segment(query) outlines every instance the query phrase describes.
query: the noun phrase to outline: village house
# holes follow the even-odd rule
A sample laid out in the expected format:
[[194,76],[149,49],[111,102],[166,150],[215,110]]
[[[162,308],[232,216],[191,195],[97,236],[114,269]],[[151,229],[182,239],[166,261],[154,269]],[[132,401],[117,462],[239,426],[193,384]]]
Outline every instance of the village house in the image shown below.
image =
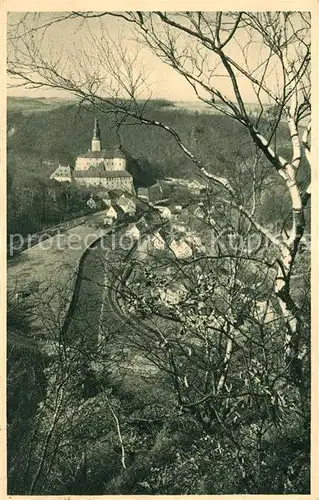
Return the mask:
[[203,206],[204,206],[203,202],[200,202],[194,212],[195,217],[199,219],[203,219],[205,218],[205,214]]
[[193,233],[187,231],[185,234],[184,239],[187,244],[192,248],[193,252],[198,252],[203,253],[205,252],[205,248],[203,244],[202,243],[200,236],[197,235]]
[[168,306],[176,305],[180,303],[180,302],[184,300],[187,294],[187,290],[183,283],[175,283],[169,287],[162,288],[158,289],[159,294],[161,302],[165,305]]
[[72,170],[70,166],[63,166],[59,164],[59,165],[56,169],[50,176],[50,178],[59,182],[67,182],[71,183],[73,180],[72,174]]
[[171,227],[175,235],[176,234],[185,234],[186,230],[184,225],[178,224],[171,224]]
[[142,201],[154,203],[161,201],[163,198],[163,192],[162,187],[159,182],[156,182],[156,183],[149,187],[145,188],[141,187],[142,188],[138,188],[138,198]]
[[131,224],[129,224],[125,233],[125,236],[130,238],[134,240],[134,241],[138,241],[139,240],[141,235],[140,231],[137,226],[133,223]]
[[143,216],[135,223],[136,227],[140,230],[141,233],[145,233],[146,229],[148,229],[149,226],[144,216]]
[[163,197],[163,191],[161,186],[160,183],[156,182],[156,183],[149,187],[148,190],[149,201],[153,202],[154,203],[161,201]]
[[113,222],[117,220],[118,216],[118,215],[114,207],[110,206],[106,211],[104,220],[104,224],[110,225],[114,223]]
[[182,211],[182,205],[175,205],[173,208],[172,212],[176,214],[180,214]]
[[[154,251],[163,251],[166,245],[165,241],[161,235],[157,230],[154,234],[148,234],[142,238],[141,236],[137,251],[137,259],[142,260],[146,258]],[[145,230],[145,227],[140,227],[140,233],[142,234],[143,230]],[[139,230],[138,224],[136,226]]]
[[162,182],[167,183],[165,184],[176,186],[180,186],[184,188],[186,188],[193,193],[197,195],[200,194],[201,190],[206,187],[206,183],[201,183],[197,180],[196,179],[191,181],[187,179],[166,177]]
[[178,259],[186,259],[191,257],[193,253],[191,248],[186,242],[184,239],[182,239],[178,241],[174,239],[170,244],[169,246],[171,250]]
[[188,189],[197,195],[201,193],[201,190],[205,188],[206,186],[206,184],[201,183],[195,179],[187,184]]
[[104,204],[106,207],[110,207],[112,203],[110,198],[104,197],[102,200]]
[[269,301],[263,300],[255,302],[255,316],[257,320],[265,324],[273,322],[277,317],[277,316],[276,312],[272,306]]
[[108,190],[104,189],[100,189],[102,190],[95,190],[94,192],[95,196],[96,196],[101,199],[104,205],[104,206],[109,207],[113,204],[112,203]]
[[88,199],[87,204],[87,206],[92,209],[95,209],[96,207],[96,203],[93,198],[92,196]]
[[165,242],[163,238],[157,230],[154,234],[149,235],[148,242],[150,250],[151,249],[160,250],[164,250],[165,248]]
[[136,211],[136,203],[130,198],[126,197],[123,195],[117,200],[116,205],[122,209],[123,213],[131,216],[135,215]]
[[168,207],[164,206],[155,206],[154,208],[158,211],[161,218],[161,219],[170,220],[172,215],[170,210]]
[[145,260],[149,255],[149,243],[147,238],[141,238],[139,241],[136,253],[136,260]]

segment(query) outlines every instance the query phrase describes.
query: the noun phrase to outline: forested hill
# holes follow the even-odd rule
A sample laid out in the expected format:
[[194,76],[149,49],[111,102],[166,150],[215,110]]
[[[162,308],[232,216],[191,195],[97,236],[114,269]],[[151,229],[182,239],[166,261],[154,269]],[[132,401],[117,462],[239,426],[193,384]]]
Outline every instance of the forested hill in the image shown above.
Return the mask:
[[[45,176],[49,175],[48,167],[43,164],[43,160],[53,160],[73,164],[77,155],[87,150],[90,146],[95,113],[80,109],[75,105],[62,105],[58,107],[49,107],[49,111],[30,112],[30,105],[28,101],[28,113],[23,113],[23,106],[18,110],[19,100],[14,107],[11,97],[8,113],[8,126],[12,131],[8,140],[9,151],[16,157],[23,157],[25,176],[30,171]],[[211,168],[217,173],[222,173],[226,165],[236,163],[240,157],[248,158],[253,154],[252,144],[244,128],[226,116],[215,114],[188,111],[184,109],[165,106],[165,101],[152,101],[149,106],[148,117],[158,120],[176,129],[187,146],[193,151]],[[128,125],[121,128],[120,134],[123,147],[136,159],[138,164],[133,167],[136,171],[131,173],[138,175],[139,169],[150,177],[160,178],[165,176],[192,177],[196,171],[193,164],[176,144],[173,138],[165,131],[158,128],[144,125],[132,126]],[[113,114],[99,114],[103,146],[107,148],[119,144]],[[278,134],[284,136],[284,130]],[[278,142],[283,142],[279,136]]]
[[38,98],[30,97],[20,97],[8,96],[7,101],[7,106],[9,111],[20,111],[24,114],[28,114],[36,112],[46,112],[53,109],[60,107],[64,105],[70,105],[75,102],[74,99],[56,98],[36,97]]
[[[54,203],[50,193],[52,189],[50,175],[58,163],[74,165],[76,157],[90,148],[95,114],[94,110],[79,109],[76,105],[64,102],[60,105],[55,101],[51,103],[37,100],[32,104],[31,100],[11,98],[8,107],[8,156],[7,160],[8,214],[8,232],[36,232],[41,228],[76,215],[81,207],[80,194],[72,189],[72,204],[64,186],[55,186]],[[245,128],[230,118],[221,114],[187,110],[166,101],[156,100],[149,103],[147,116],[168,125],[176,130],[187,147],[203,161],[207,169],[218,175],[225,175],[247,200],[251,192],[251,166],[255,156],[255,148]],[[112,148],[120,143],[129,155],[128,169],[134,177],[135,187],[149,185],[166,176],[194,179],[199,175],[198,169],[184,153],[170,134],[156,126],[125,124],[117,136],[114,115],[99,113],[103,148]],[[261,178],[275,181],[269,185],[263,203],[262,214],[266,221],[281,217],[289,204],[286,191],[270,164],[262,157],[258,167]],[[290,147],[286,128],[281,124],[276,135],[277,150],[285,157],[290,158]],[[274,199],[278,200],[278,207],[274,207]],[[301,170],[301,175],[308,175],[307,171]]]

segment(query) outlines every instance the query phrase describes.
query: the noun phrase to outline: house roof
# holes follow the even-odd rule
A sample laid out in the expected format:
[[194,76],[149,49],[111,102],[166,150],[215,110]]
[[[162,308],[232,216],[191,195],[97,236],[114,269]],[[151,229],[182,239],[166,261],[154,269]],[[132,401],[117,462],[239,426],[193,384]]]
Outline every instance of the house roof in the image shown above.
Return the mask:
[[157,210],[160,212],[171,212],[171,211],[168,207],[160,205],[156,205],[155,208]]
[[173,240],[170,245],[171,250],[172,250],[177,257],[190,257],[192,254],[192,250],[190,246],[183,240],[178,241],[174,240]]
[[155,233],[149,235],[149,238],[151,242],[156,242],[165,244],[165,241],[161,235],[157,230]]
[[168,220],[171,216],[171,211],[168,207],[158,206],[154,206],[154,207],[158,212],[161,218],[162,217],[163,219],[168,218]]
[[106,216],[110,216],[108,217],[115,215],[117,215],[117,211],[114,209],[115,208],[111,206],[111,208],[110,206],[106,212]]
[[138,196],[144,196],[148,198],[149,197],[149,193],[148,188],[145,188],[141,187],[139,188],[138,189]]
[[136,204],[131,198],[121,197],[117,200],[116,204],[124,208],[130,207],[135,208],[136,206]]
[[155,184],[149,187],[148,190],[148,194],[151,201],[156,201],[161,199],[162,197],[162,193],[163,193],[161,185],[159,183],[155,183]]
[[134,229],[138,229],[135,223],[130,223],[129,225],[128,223],[127,229],[129,230]]
[[100,159],[98,158],[104,159],[108,159],[121,158],[126,159],[126,157],[122,150],[116,149],[112,149],[108,150],[104,149],[100,151],[88,151],[79,155],[78,158],[89,158]]
[[68,175],[69,177],[71,174],[71,170],[70,166],[65,166],[59,165],[56,169],[51,175],[52,176]]
[[93,169],[89,170],[85,170],[83,171],[79,170],[75,170],[74,173],[74,177],[77,178],[114,178],[125,177],[129,178],[133,177],[126,171],[125,170],[109,171],[104,170],[104,171],[97,169]]

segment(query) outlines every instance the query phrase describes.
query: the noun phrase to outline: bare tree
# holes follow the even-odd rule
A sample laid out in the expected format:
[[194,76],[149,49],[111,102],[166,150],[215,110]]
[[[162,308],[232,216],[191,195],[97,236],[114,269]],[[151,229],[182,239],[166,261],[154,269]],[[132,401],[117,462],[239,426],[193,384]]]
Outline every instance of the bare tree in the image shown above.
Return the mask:
[[[92,310],[100,317],[101,300],[93,295],[90,300],[86,300],[86,308],[81,309],[82,303],[78,304],[77,317],[73,313],[70,321],[66,322],[66,297],[56,283],[46,282],[39,292],[29,293],[27,297],[21,298],[19,293],[11,292],[8,301],[8,409],[9,413],[8,442],[10,450],[9,459],[9,489],[17,493],[33,493],[47,491],[59,477],[63,491],[77,483],[80,488],[86,486],[85,468],[87,444],[103,438],[109,433],[117,435],[121,445],[121,455],[118,459],[125,469],[125,451],[120,422],[110,387],[106,383],[107,376],[122,359],[122,354],[114,349],[111,354],[109,344],[116,329],[102,323],[93,325]],[[16,399],[32,401],[30,413],[15,412]],[[112,421],[112,426],[101,428],[96,419],[101,419],[100,407],[105,405],[109,410],[104,422]],[[27,395],[22,395],[20,386],[25,378],[30,385]],[[78,271],[76,280],[85,282],[90,277]],[[66,466],[70,468],[67,480],[61,470]],[[100,282],[95,282],[96,287],[103,288],[103,274]],[[19,437],[22,441],[20,450],[15,449]],[[28,427],[22,433],[24,417]],[[104,269],[104,261],[96,263]]]
[[[70,67],[70,55],[65,60],[62,55],[51,57],[41,51],[41,43],[50,24],[62,21],[61,16],[46,22],[28,25],[28,15],[13,28],[13,34],[9,35],[8,71],[11,76],[19,77],[20,84],[35,88],[46,86],[68,90],[82,99],[101,107],[105,104],[111,105],[111,110],[124,118],[129,116],[138,122],[165,128],[208,180],[218,185],[229,194],[239,212],[274,245],[278,252],[276,263],[277,272],[274,288],[286,322],[286,358],[291,363],[300,355],[299,338],[300,324],[303,320],[302,313],[291,297],[290,283],[293,266],[305,225],[304,210],[310,196],[310,184],[302,191],[297,181],[297,174],[304,156],[310,162],[310,23],[310,13],[273,12],[269,13],[167,13],[163,12],[145,13],[139,12],[117,13],[72,12],[65,17],[81,21],[79,29],[84,29],[94,17],[99,19],[102,36],[89,32],[98,64],[92,65],[91,53]],[[199,99],[244,126],[248,131],[253,141],[285,184],[290,196],[293,223],[285,237],[277,237],[261,224],[250,210],[238,201],[238,195],[228,179],[214,175],[213,165],[203,164],[184,143],[176,131],[157,121],[148,119],[138,101],[139,90],[145,86],[145,78],[140,72],[133,74],[137,64],[136,57],[125,54],[122,46],[109,41],[103,19],[112,16],[123,19],[133,27],[146,45],[166,63],[170,65],[188,81]],[[288,124],[291,142],[290,158],[285,158],[273,148],[277,127],[284,121]],[[254,90],[258,104],[258,113],[250,114],[243,96],[243,81]],[[266,135],[262,132],[262,121],[270,109],[274,110],[271,126]],[[222,90],[225,80],[230,83],[231,97]],[[259,53],[256,59],[255,43],[259,44]]]
[[[147,371],[148,361],[169,378],[180,411],[193,415],[201,424],[216,446],[231,449],[246,491],[263,491],[264,485],[258,482],[263,473],[266,441],[276,428],[280,428],[285,418],[290,418],[295,411],[295,419],[301,422],[307,419],[307,407],[305,395],[299,400],[298,392],[291,387],[288,396],[286,390],[289,379],[287,367],[283,361],[283,318],[273,295],[273,281],[276,275],[272,265],[273,251],[271,245],[265,253],[264,245],[248,254],[238,245],[238,236],[242,236],[242,247],[246,248],[252,232],[238,231],[239,218],[223,207],[221,214],[215,206],[196,229],[203,238],[213,226],[217,236],[218,245],[209,252],[196,253],[187,259],[178,259],[170,247],[172,227],[167,224],[159,226],[166,250],[150,249],[146,260],[143,240],[140,248],[124,267],[116,293],[121,297],[119,321],[125,323],[125,344],[131,348],[133,365]],[[224,226],[218,227],[211,215],[222,220],[222,211],[234,233],[227,232],[223,241]],[[189,219],[184,236],[189,242],[194,226],[194,220]],[[252,462],[258,463],[258,473],[252,475]]]
[[[9,32],[8,73],[20,85],[35,88],[47,87],[66,90],[78,97],[81,105],[92,104],[102,112],[115,114],[120,126],[139,124],[157,127],[167,132],[191,160],[208,187],[204,221],[219,242],[225,233],[225,220],[232,232],[246,242],[253,233],[268,243],[267,250],[247,255],[227,245],[212,255],[198,256],[184,265],[170,252],[164,263],[172,274],[162,277],[157,269],[159,263],[149,262],[146,276],[144,263],[122,290],[122,298],[134,308],[137,319],[147,321],[137,336],[135,327],[129,336],[130,345],[171,378],[181,410],[193,413],[212,436],[219,429],[236,454],[236,459],[246,490],[257,488],[255,478],[249,476],[250,467],[249,446],[245,441],[245,428],[240,429],[240,418],[249,424],[252,412],[259,417],[253,435],[259,471],[263,469],[262,440],[270,428],[277,427],[287,414],[289,405],[283,395],[289,372],[301,395],[301,407],[296,405],[296,418],[304,418],[306,399],[304,393],[305,380],[301,369],[302,361],[308,354],[309,318],[307,308],[295,298],[293,280],[300,255],[301,242],[305,231],[305,211],[310,198],[310,185],[303,186],[299,180],[299,171],[310,166],[311,103],[310,86],[310,14],[306,12],[218,12],[214,13],[192,12],[169,13],[165,12],[73,12],[45,19],[26,14]],[[235,172],[227,177],[216,173],[215,158],[203,160],[180,132],[147,115],[147,103],[151,93],[137,55],[125,52],[124,44],[113,40],[107,32],[111,16],[130,26],[136,39],[186,80],[200,101],[244,127],[250,137],[253,151],[252,160],[245,168],[249,187],[245,193]],[[263,195],[268,189],[264,170],[272,171],[289,196],[290,220],[280,220],[280,231],[275,231],[262,220]],[[48,52],[44,39],[51,25],[64,20],[72,20],[86,37],[86,44],[76,55]],[[187,291],[186,296],[171,305],[161,298],[172,281],[179,281]],[[276,137],[283,126],[289,142],[289,153],[281,151]],[[220,210],[213,205],[210,189],[225,199]],[[254,92],[256,103],[253,110],[246,102],[247,89]],[[91,29],[93,21],[98,23],[98,32]],[[268,321],[269,305],[274,316]],[[122,320],[126,326],[129,319],[123,314]],[[295,404],[295,394],[292,390],[291,404]],[[151,274],[151,291],[146,289]],[[240,165],[239,157],[232,165]],[[287,364],[280,364],[283,356]]]

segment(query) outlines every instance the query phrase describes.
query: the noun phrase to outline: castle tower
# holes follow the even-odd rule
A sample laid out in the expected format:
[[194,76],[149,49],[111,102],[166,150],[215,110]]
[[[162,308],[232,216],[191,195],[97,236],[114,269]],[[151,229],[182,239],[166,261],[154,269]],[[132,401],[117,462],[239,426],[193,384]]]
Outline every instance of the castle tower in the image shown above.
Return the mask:
[[99,123],[97,118],[95,118],[94,125],[92,143],[91,150],[94,151],[101,151],[101,139],[100,132]]

